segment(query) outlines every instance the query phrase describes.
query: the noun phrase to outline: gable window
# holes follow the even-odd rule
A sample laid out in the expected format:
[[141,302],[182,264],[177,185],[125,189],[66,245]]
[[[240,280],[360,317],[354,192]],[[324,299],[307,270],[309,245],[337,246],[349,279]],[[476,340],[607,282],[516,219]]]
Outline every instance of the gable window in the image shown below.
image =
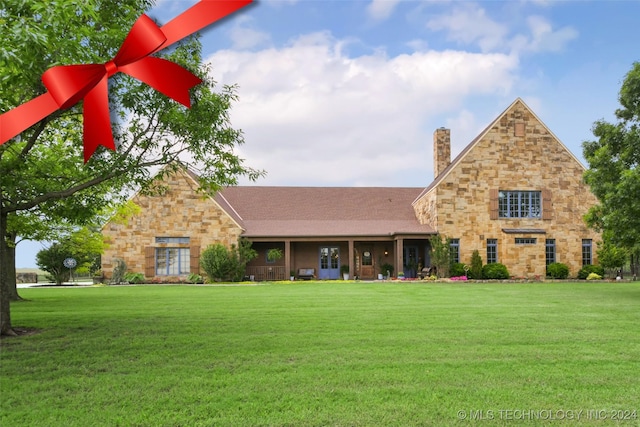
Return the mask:
[[175,276],[188,274],[190,271],[190,248],[168,248],[155,248],[156,268],[156,275],[160,276],[163,275]]
[[591,265],[592,263],[592,240],[590,239],[583,239],[582,242],[582,265]]
[[498,262],[497,243],[497,239],[487,239],[487,264],[496,263]]
[[451,262],[454,263],[459,263],[460,257],[460,239],[455,238],[457,239],[450,239],[450,254]]
[[498,214],[499,218],[541,218],[542,210],[541,195],[541,191],[510,191],[500,190],[498,194]]
[[545,244],[545,255],[546,265],[548,265],[556,262],[556,246],[555,239],[546,239]]
[[515,244],[518,245],[530,245],[538,243],[536,238],[515,238]]

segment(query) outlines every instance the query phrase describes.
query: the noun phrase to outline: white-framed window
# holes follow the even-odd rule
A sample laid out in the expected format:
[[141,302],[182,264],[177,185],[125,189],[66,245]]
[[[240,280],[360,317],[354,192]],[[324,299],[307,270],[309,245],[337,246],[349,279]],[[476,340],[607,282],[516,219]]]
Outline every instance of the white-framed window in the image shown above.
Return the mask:
[[583,239],[582,242],[582,265],[591,265],[593,261],[592,254],[592,239]]
[[542,200],[540,191],[512,191],[500,190],[498,194],[498,218],[542,218]]
[[156,270],[156,275],[160,276],[164,275],[173,276],[185,275],[190,273],[190,248],[162,247],[164,248],[155,248]]
[[155,243],[159,243],[178,244],[189,244],[190,242],[190,238],[188,237],[169,237],[165,236],[163,237],[156,237],[155,239]]
[[498,261],[498,254],[497,247],[498,243],[497,239],[487,239],[487,264],[493,263],[497,263]]
[[168,275],[173,276],[185,275],[190,273],[190,248],[185,246],[190,243],[190,238],[181,236],[159,236],[155,238],[155,244],[164,244],[164,247],[155,247],[155,274],[158,276]]
[[556,243],[555,239],[546,239],[545,244],[545,253],[546,265],[548,265],[556,262]]
[[535,238],[515,238],[515,244],[518,245],[533,245],[537,243],[537,239]]
[[460,239],[458,238],[453,238],[451,239],[450,240],[450,254],[451,262],[454,263],[459,263],[460,261]]

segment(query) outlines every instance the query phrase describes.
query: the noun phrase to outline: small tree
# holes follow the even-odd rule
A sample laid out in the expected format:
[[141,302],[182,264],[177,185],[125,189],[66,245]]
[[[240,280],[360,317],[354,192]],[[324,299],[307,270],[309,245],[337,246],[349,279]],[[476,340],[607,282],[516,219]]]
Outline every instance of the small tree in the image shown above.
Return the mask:
[[63,243],[53,243],[50,247],[39,251],[36,255],[36,263],[38,267],[47,272],[48,279],[59,285],[68,280],[70,276],[70,272],[68,268],[64,266],[64,260],[70,256],[69,250]]
[[611,273],[621,269],[626,263],[629,258],[629,254],[627,250],[606,241],[600,245],[597,251],[598,258],[601,266],[611,274]]
[[470,278],[478,280],[482,278],[482,270],[483,266],[481,257],[478,250],[474,250],[472,254],[471,263],[470,274]]
[[210,280],[215,281],[222,281],[230,276],[231,268],[230,263],[231,263],[228,250],[223,244],[218,243],[216,244],[210,245],[201,253],[200,260],[200,265],[206,273]]
[[208,246],[202,253],[200,257],[200,265],[207,274],[210,280],[217,281],[241,281],[244,276],[246,264],[257,256],[257,252],[251,248],[251,242],[246,239],[240,238],[238,245],[233,244],[230,249],[219,243]]
[[430,238],[431,252],[431,257],[432,265],[436,267],[436,273],[438,277],[449,277],[450,257],[450,240],[445,238],[444,242],[439,235]]

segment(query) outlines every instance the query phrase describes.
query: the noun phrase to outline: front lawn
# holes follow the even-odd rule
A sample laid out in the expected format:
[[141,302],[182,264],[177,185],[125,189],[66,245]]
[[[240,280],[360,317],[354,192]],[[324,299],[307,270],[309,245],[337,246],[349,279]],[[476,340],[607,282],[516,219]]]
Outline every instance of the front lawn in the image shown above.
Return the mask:
[[640,426],[640,283],[561,283],[509,284],[299,282],[258,286],[145,286],[21,289],[21,296],[30,300],[12,304],[13,325],[41,330],[35,335],[3,339],[0,362],[0,426],[392,426],[504,425],[518,423],[529,425],[609,425],[618,416],[621,426]]

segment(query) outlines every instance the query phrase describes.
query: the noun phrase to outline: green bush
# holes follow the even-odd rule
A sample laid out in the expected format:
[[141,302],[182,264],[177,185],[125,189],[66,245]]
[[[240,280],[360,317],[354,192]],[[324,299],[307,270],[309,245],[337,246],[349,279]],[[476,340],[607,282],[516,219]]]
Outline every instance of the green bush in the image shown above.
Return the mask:
[[471,263],[471,267],[469,271],[469,278],[474,279],[482,279],[482,270],[483,266],[481,257],[478,250],[474,250],[472,254]]
[[450,276],[451,277],[455,277],[466,276],[465,269],[464,270],[465,265],[462,263],[455,263],[451,264],[449,272]]
[[389,276],[389,277],[393,276],[394,268],[393,264],[385,263],[380,265],[380,273],[384,275],[382,276]]
[[69,280],[70,276],[70,270],[64,266],[64,260],[70,256],[70,252],[66,246],[60,243],[53,243],[50,247],[39,251],[36,255],[36,263],[39,268],[47,272],[47,280],[54,282],[58,285],[60,285],[64,282]]
[[498,263],[491,263],[483,266],[482,271],[482,277],[485,279],[508,279],[510,276],[508,272],[507,268],[504,264]]
[[556,263],[552,263],[548,265],[546,271],[546,275],[554,279],[566,279],[569,274],[569,269],[567,265],[562,263]]
[[585,265],[579,270],[578,275],[578,279],[583,280],[587,279],[590,274],[594,273],[602,277],[603,277],[605,273],[604,268],[598,265]]
[[204,283],[204,279],[201,275],[193,273],[191,273],[187,278],[187,282],[191,284],[200,284]]
[[124,276],[124,281],[125,281],[131,284],[140,284],[145,282],[145,278],[143,274],[141,273],[127,272]]
[[586,280],[601,280],[602,278],[602,276],[601,276],[596,273],[590,273],[586,278]]
[[256,251],[251,248],[251,242],[241,238],[238,245],[232,245],[230,249],[219,243],[209,246],[201,253],[200,260],[200,264],[202,268],[206,273],[211,281],[232,281],[237,282],[243,279],[247,263],[258,255]]

